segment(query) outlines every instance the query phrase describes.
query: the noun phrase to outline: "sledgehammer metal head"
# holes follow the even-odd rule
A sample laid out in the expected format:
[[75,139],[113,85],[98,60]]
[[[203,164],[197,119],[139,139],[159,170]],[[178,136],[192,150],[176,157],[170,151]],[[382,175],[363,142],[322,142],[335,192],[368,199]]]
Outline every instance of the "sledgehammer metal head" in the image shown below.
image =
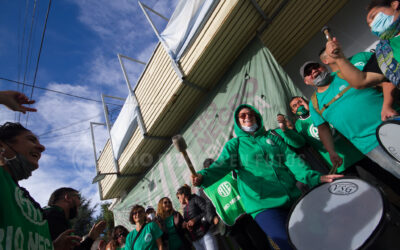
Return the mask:
[[[327,40],[328,41],[332,41],[332,36],[330,32],[330,28],[328,26],[324,26],[321,30],[321,31],[325,36]],[[333,52],[333,54],[337,54],[335,55],[339,54],[339,50],[337,49],[336,48]]]
[[181,152],[186,151],[187,147],[186,143],[184,139],[181,134],[180,136],[179,134],[177,135],[176,135],[172,137],[172,141],[174,145],[180,153]]
[[197,175],[197,174],[189,157],[186,151],[187,147],[187,145],[184,139],[181,135],[176,135],[172,137],[172,142],[179,152],[181,152],[189,169],[193,175]]
[[323,26],[325,27],[322,27],[321,31],[325,36],[328,41],[331,41],[332,39],[332,37],[330,33],[330,28],[327,26]]

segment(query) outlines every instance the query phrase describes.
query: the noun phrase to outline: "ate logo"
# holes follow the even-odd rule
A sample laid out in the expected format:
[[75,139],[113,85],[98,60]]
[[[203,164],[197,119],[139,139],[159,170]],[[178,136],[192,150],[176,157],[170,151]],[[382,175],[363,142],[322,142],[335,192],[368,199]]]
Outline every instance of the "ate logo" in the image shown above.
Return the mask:
[[148,243],[152,241],[152,237],[151,233],[147,233],[145,236],[144,240],[146,240],[144,241]]
[[23,191],[17,187],[16,186],[14,194],[15,196],[15,200],[21,211],[24,217],[29,221],[34,224],[41,226],[45,224],[46,220],[43,219],[41,211],[33,205],[31,201],[27,198],[24,195]]
[[231,192],[232,188],[230,183],[226,181],[224,182],[219,185],[217,190],[219,195],[222,197],[227,197]]
[[313,125],[315,124],[311,124],[309,128],[309,132],[311,136],[319,140],[320,139],[319,136],[318,129]]

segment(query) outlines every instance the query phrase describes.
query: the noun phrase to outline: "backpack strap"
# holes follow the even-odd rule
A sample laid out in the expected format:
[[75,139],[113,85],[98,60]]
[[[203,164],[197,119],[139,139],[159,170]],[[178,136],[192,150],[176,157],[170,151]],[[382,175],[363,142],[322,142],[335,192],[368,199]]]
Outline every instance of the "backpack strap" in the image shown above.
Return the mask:
[[132,246],[134,248],[135,243],[138,238],[147,224],[146,222],[139,231],[133,241]]
[[322,116],[322,113],[333,103],[344,95],[351,87],[352,86],[347,86],[347,87],[337,94],[331,101],[326,104],[323,105],[322,109],[319,109],[318,101],[317,98],[316,93],[315,91],[311,97],[311,101],[314,108],[319,115]]

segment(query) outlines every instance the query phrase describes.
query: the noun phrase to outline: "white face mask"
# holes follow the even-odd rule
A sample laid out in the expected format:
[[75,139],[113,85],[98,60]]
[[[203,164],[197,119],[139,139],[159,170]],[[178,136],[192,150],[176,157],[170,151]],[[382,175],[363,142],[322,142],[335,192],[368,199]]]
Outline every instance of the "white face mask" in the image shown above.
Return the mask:
[[155,213],[151,213],[147,216],[151,221],[155,219]]
[[258,129],[258,125],[256,124],[253,125],[249,127],[245,126],[241,126],[242,130],[246,132],[252,133],[256,131]]

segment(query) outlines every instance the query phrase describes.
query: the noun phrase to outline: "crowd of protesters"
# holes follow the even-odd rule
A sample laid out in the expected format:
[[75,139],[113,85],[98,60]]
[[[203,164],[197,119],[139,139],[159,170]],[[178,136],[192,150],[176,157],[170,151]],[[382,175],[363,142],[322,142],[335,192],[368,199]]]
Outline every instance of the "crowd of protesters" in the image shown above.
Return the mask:
[[[76,217],[81,203],[79,191],[66,187],[55,190],[49,198],[48,206],[43,208],[33,199],[27,190],[19,185],[19,181],[29,178],[39,166],[39,160],[45,148],[39,141],[36,135],[18,123],[7,122],[0,126],[0,200],[0,249],[161,249],[177,250],[184,249],[222,249],[219,235],[228,235],[243,249],[291,249],[285,225],[290,210],[302,193],[299,183],[309,189],[325,182],[331,182],[346,175],[360,176],[356,166],[364,168],[399,195],[400,163],[388,156],[378,143],[375,130],[382,121],[398,114],[397,94],[400,78],[399,60],[400,2],[391,0],[373,0],[368,8],[367,23],[380,40],[375,53],[359,53],[348,59],[344,56],[337,38],[328,42],[320,54],[321,63],[312,61],[306,62],[299,70],[305,84],[316,87],[310,102],[300,96],[293,97],[288,105],[297,119],[294,127],[283,115],[278,115],[279,130],[266,130],[260,111],[248,104],[240,104],[233,114],[235,137],[228,141],[217,159],[206,159],[203,169],[190,177],[192,184],[199,187],[197,195],[186,184],[177,189],[175,197],[164,197],[159,200],[156,209],[133,204],[128,218],[134,230],[130,231],[118,224],[112,231],[107,241],[102,236],[107,225],[104,221],[96,222],[87,235],[82,238],[71,229],[70,220]],[[26,106],[35,103],[21,93],[13,91],[0,91],[0,103],[12,110],[24,113],[37,110]],[[314,148],[329,169],[334,169],[334,174],[326,174],[314,169],[295,152],[305,144]],[[214,191],[218,186],[230,190],[222,198]],[[172,199],[180,202],[180,209],[174,209]],[[358,104],[363,109],[354,109]]]

